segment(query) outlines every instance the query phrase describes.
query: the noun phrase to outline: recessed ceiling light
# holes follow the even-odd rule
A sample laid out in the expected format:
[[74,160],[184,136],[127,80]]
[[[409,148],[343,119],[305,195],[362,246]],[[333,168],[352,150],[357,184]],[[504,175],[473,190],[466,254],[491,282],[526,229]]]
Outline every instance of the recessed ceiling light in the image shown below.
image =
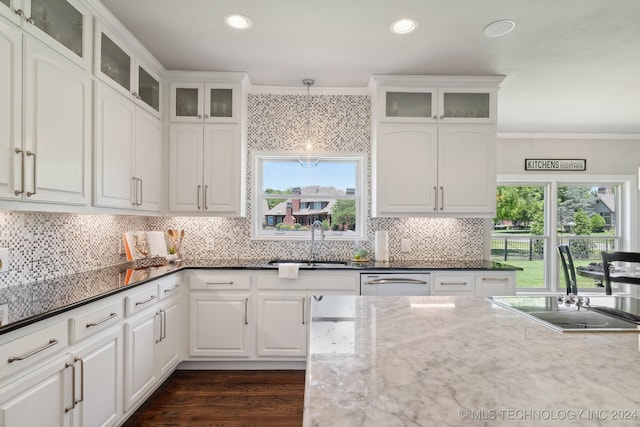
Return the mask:
[[251,28],[253,22],[249,18],[243,15],[237,14],[231,14],[224,17],[224,22],[229,26],[235,29],[245,30]]
[[393,22],[390,26],[390,30],[392,33],[401,35],[408,34],[414,31],[418,28],[418,21],[412,18],[402,18]]
[[515,28],[515,22],[510,20],[500,20],[487,25],[484,29],[484,35],[488,37],[499,37],[505,35],[510,32]]

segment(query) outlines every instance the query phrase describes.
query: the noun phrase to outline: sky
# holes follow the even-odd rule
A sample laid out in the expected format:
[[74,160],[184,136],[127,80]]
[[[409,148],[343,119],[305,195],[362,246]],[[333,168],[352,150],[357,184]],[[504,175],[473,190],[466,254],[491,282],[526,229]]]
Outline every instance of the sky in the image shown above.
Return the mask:
[[298,162],[277,160],[268,160],[263,163],[264,172],[263,189],[267,189],[286,190],[287,188],[300,187],[315,185],[326,187],[333,187],[343,190],[356,187],[356,162],[336,161],[321,160],[316,167],[308,168],[303,168]]

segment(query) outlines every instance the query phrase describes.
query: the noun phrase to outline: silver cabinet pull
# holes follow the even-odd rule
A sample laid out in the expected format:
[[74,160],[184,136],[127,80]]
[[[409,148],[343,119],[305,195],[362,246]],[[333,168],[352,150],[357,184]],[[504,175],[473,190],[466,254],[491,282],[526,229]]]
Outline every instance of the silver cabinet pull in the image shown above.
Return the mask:
[[139,192],[139,199],[138,206],[142,205],[143,201],[143,182],[142,178],[136,178],[138,179],[140,191]]
[[87,323],[86,326],[88,328],[97,326],[110,320],[117,317],[117,314],[115,313],[110,313],[110,315],[103,319],[95,322]]
[[8,358],[8,363],[11,363],[15,361],[20,361],[28,358],[55,345],[59,343],[58,339],[52,338],[51,338],[47,344],[28,353],[20,356],[12,356]]
[[34,17],[30,17],[26,19],[27,22],[31,24],[35,24],[35,22],[33,18]]
[[136,177],[132,177],[132,183],[133,189],[132,187],[133,193],[133,198],[132,205],[135,206],[137,205],[137,201],[138,197],[137,194],[138,188],[137,183],[137,179]]
[[433,187],[434,193],[434,206],[433,210],[436,211],[437,209],[437,187],[435,186]]
[[197,209],[199,210],[201,209],[200,200],[200,195],[201,185],[198,185],[197,188]]
[[234,283],[233,281],[225,282],[214,282],[208,281],[207,280],[206,285],[233,285]]
[[164,293],[172,292],[178,289],[180,285],[179,284],[175,284],[172,288],[163,290],[163,294]]
[[76,357],[74,359],[74,364],[80,361],[80,398],[76,400],[74,395],[74,406],[78,403],[82,402],[84,399],[84,362],[82,358]]
[[151,295],[147,300],[138,302],[135,303],[135,306],[142,305],[143,305],[156,299],[156,296]]
[[467,282],[441,282],[440,285],[443,286],[464,286],[468,284]]
[[305,325],[305,307],[306,299],[304,296],[302,299],[302,325]]
[[29,197],[36,194],[37,189],[36,178],[37,173],[36,172],[37,167],[36,158],[36,153],[27,150],[26,155],[29,156],[33,156],[33,192],[31,192],[27,191],[26,193],[27,197]]
[[[162,316],[161,314],[162,310],[158,310],[160,311],[157,311],[154,317],[159,319],[159,330],[158,338],[155,339],[155,343],[157,344],[162,341]],[[155,327],[155,332],[158,332],[158,329],[156,328]]]
[[204,194],[204,209],[207,210],[208,210],[207,201],[207,197],[208,185],[205,185]]
[[72,390],[71,397],[71,405],[64,408],[65,413],[75,408],[76,404],[75,397],[75,392],[76,374],[75,365],[72,363],[66,362],[65,365],[65,369],[67,368],[71,368],[72,370],[72,382],[71,386]]
[[24,11],[22,9],[18,9],[14,11],[16,15],[21,16],[19,17],[24,17]]
[[245,325],[248,325],[248,305],[249,299],[245,297],[244,317],[244,321]]
[[25,186],[25,176],[26,172],[25,167],[25,158],[24,151],[19,148],[15,148],[15,153],[21,155],[21,185],[20,190],[15,190],[13,194],[17,196],[25,192],[24,188]]
[[496,277],[494,278],[484,277],[483,276],[482,281],[502,281],[506,282],[509,281],[509,278],[505,277]]
[[166,339],[166,317],[166,313],[165,309],[160,311],[161,315],[161,341],[165,339]]
[[388,284],[399,284],[403,283],[414,284],[427,284],[427,282],[422,280],[415,279],[396,278],[392,279],[376,279],[364,282],[364,285]]
[[442,212],[444,205],[444,190],[442,186],[440,186],[441,198],[440,209]]

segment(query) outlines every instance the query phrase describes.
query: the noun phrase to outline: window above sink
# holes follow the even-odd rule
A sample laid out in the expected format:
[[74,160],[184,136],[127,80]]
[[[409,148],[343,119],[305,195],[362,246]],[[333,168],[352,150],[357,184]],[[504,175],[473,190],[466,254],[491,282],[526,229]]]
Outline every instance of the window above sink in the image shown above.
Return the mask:
[[300,161],[301,153],[256,153],[254,159],[254,205],[253,238],[275,240],[309,240],[311,235],[311,227],[314,222],[320,221],[324,227],[326,240],[360,240],[365,238],[365,172],[364,154],[319,153],[313,157],[318,161],[313,167],[308,164],[302,165]]

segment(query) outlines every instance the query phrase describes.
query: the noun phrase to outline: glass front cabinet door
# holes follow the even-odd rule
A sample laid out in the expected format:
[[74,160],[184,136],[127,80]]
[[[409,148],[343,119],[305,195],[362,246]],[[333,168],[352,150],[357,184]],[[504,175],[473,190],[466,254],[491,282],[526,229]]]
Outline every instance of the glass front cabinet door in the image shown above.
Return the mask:
[[105,82],[128,97],[133,97],[137,104],[156,116],[160,118],[160,107],[161,103],[160,94],[160,78],[137,60],[132,51],[112,34],[98,24],[96,35],[96,43],[97,51],[95,67],[97,75]]
[[25,30],[43,41],[85,69],[89,69],[91,64],[91,48],[92,16],[87,7],[77,0],[1,0],[0,8],[15,21],[22,25]]
[[406,87],[398,88],[392,88],[386,87],[379,92],[381,100],[379,109],[380,121],[387,122],[418,123],[495,123],[496,117],[496,111],[495,90],[490,88],[411,88]]
[[197,83],[182,82],[171,84],[171,105],[170,120],[177,122],[198,122],[221,123],[232,123],[237,121],[239,116],[239,102],[238,98],[239,90],[237,84]]

